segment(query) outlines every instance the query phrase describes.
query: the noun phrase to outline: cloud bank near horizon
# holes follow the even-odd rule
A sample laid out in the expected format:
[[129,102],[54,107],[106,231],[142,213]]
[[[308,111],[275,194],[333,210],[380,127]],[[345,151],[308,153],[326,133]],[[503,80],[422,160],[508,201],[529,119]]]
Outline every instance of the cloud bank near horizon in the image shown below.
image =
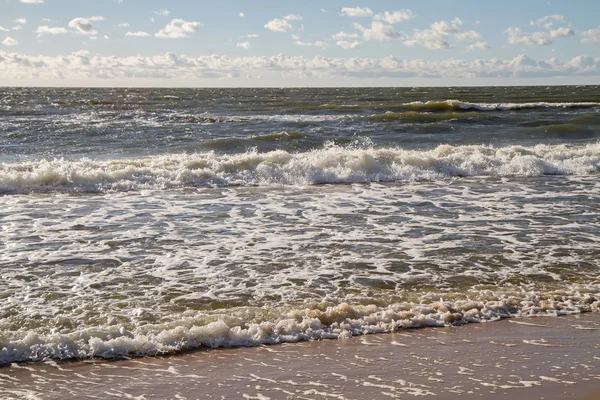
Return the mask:
[[150,78],[169,81],[187,79],[191,82],[209,79],[260,79],[267,74],[280,73],[300,79],[339,77],[362,79],[367,78],[457,78],[467,80],[477,78],[548,78],[566,76],[600,76],[600,58],[580,56],[564,61],[554,58],[543,60],[535,60],[524,54],[509,60],[487,59],[467,60],[452,58],[442,61],[408,60],[391,56],[380,58],[346,58],[317,56],[312,58],[282,55],[269,56],[231,57],[218,55],[191,57],[170,52],[163,55],[121,57],[91,55],[87,50],[59,56],[28,55],[0,51],[0,70],[1,82],[5,84],[23,81],[53,82],[58,85],[67,80],[116,80],[125,78],[133,81]]

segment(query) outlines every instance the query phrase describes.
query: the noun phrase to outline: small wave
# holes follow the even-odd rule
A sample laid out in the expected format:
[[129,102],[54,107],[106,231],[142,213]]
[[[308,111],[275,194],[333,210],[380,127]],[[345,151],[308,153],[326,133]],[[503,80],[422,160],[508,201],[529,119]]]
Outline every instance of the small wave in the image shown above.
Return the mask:
[[395,121],[418,122],[428,123],[433,122],[439,122],[457,120],[463,121],[472,120],[490,119],[493,117],[488,114],[485,114],[473,112],[447,112],[439,113],[414,111],[402,112],[393,112],[389,111],[381,114],[374,114],[368,117],[369,120],[374,121]]
[[164,155],[143,158],[102,161],[87,159],[69,160],[61,159],[29,161],[18,163],[7,163],[0,165],[0,191],[5,193],[33,191],[71,190],[78,191],[117,191],[176,188],[180,187],[257,185],[261,186],[284,185],[301,186],[325,183],[349,183],[387,181],[423,181],[468,176],[540,176],[544,175],[595,174],[600,171],[600,143],[577,147],[563,145],[511,146],[497,148],[477,145],[461,146],[440,145],[435,150],[421,151],[393,148],[357,148],[351,145],[346,147],[327,145],[320,149],[299,153],[292,153],[282,150],[261,153],[255,150],[243,153],[222,155],[214,152]]
[[275,133],[263,135],[257,135],[252,137],[253,140],[268,141],[278,141],[283,140],[298,139],[307,136],[301,132],[293,131],[285,131],[283,132]]
[[[227,310],[227,314],[211,315],[199,313],[161,324],[146,324],[138,326],[114,325],[110,326],[82,327],[68,333],[28,332],[12,332],[9,339],[0,340],[0,366],[16,362],[98,357],[105,358],[122,358],[136,356],[154,356],[201,348],[213,348],[296,342],[305,340],[346,338],[364,334],[389,332],[397,330],[433,326],[461,325],[468,323],[497,320],[517,316],[559,315],[600,311],[599,289],[591,287],[551,292],[499,292],[485,291],[469,298],[445,300],[438,294],[425,294],[419,303],[405,302],[384,306],[373,304],[360,305],[343,303],[327,307],[267,310],[262,310],[262,317],[254,320],[247,320],[254,313],[248,308]],[[138,309],[131,312],[139,315],[152,312],[144,309]],[[445,293],[444,298],[452,295]]]
[[209,124],[228,123],[249,121],[249,118],[240,117],[236,116],[220,116],[201,114],[176,114],[168,116],[168,119],[175,122],[193,123],[204,124]]
[[583,108],[600,107],[600,102],[541,102],[519,103],[474,103],[464,102],[457,100],[446,100],[444,101],[431,101],[423,102],[419,101],[403,104],[408,109],[418,111],[449,111],[454,110],[458,111],[465,110],[488,111],[503,111],[529,109],[552,108]]

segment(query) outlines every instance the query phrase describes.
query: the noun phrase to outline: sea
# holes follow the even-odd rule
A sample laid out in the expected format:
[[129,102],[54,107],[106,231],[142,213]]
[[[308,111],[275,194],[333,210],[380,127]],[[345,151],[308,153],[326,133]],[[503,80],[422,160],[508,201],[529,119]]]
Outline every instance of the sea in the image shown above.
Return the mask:
[[600,86],[532,87],[296,88],[193,89],[161,88],[0,88],[0,364],[70,359],[152,357],[192,350],[340,338],[429,326],[461,325],[516,317],[551,316],[600,311]]

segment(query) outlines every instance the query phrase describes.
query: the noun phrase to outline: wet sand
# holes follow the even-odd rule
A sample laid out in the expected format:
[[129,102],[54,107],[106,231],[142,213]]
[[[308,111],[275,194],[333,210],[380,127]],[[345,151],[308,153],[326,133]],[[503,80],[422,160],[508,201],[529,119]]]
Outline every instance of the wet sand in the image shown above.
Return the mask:
[[436,395],[436,399],[482,398],[487,399],[600,399],[600,312],[573,316],[514,319],[456,327],[430,328],[356,337],[342,340],[329,340],[247,348],[200,351],[168,357],[113,361],[92,360],[88,361],[15,365],[0,369],[0,398],[5,399],[102,399],[115,398],[162,399],[394,399]]

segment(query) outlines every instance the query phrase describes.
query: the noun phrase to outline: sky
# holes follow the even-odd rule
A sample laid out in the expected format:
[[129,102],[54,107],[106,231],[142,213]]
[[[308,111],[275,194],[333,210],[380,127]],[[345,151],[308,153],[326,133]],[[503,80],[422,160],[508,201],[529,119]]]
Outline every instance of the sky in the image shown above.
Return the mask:
[[0,0],[0,86],[244,87],[518,85],[600,84],[600,1],[594,0],[513,0],[497,1],[373,0],[369,1],[305,0],[301,2],[278,0]]

